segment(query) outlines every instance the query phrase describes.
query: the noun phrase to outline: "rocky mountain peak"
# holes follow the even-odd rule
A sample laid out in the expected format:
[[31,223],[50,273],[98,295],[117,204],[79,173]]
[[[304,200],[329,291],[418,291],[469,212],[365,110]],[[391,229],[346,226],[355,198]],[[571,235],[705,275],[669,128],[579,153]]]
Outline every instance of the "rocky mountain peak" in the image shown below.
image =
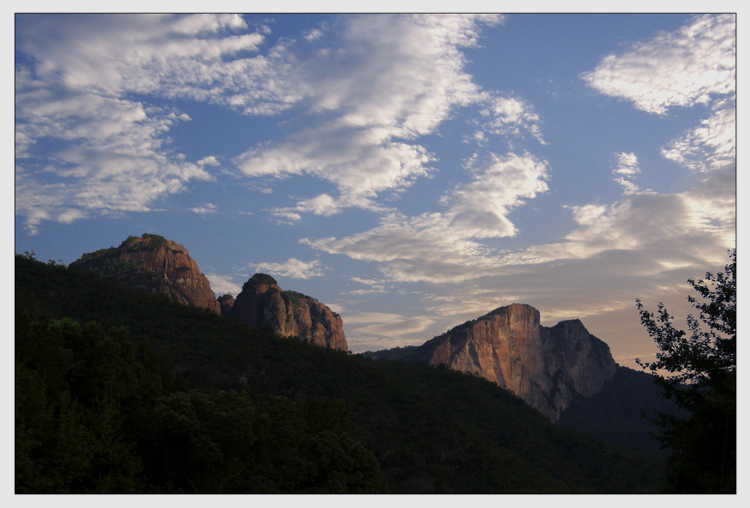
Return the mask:
[[444,365],[450,368],[480,376],[512,391],[553,421],[557,421],[564,410],[570,405],[575,393],[589,397],[600,391],[606,381],[613,377],[617,367],[606,344],[589,333],[580,320],[563,321],[550,328],[540,326],[540,312],[527,304],[513,304],[495,310],[481,317],[458,326],[416,348],[370,353],[370,356],[428,363],[434,366]]
[[268,327],[276,333],[289,337],[295,336],[306,342],[321,346],[344,350],[348,349],[341,317],[316,299],[298,292],[281,290],[274,278],[266,274],[256,273],[244,284],[242,290],[228,309],[228,315],[247,323],[255,327]]
[[242,291],[247,293],[260,294],[266,293],[269,289],[281,290],[277,282],[272,276],[261,273],[255,273],[250,279],[243,284]]
[[200,271],[197,264],[190,256],[188,251],[184,246],[159,235],[145,233],[140,237],[130,236],[116,248],[112,247],[85,254],[78,260],[70,264],[72,268],[95,271],[105,276],[109,276],[124,284],[157,293],[163,293],[180,302],[207,308],[219,314],[220,308],[207,278]]

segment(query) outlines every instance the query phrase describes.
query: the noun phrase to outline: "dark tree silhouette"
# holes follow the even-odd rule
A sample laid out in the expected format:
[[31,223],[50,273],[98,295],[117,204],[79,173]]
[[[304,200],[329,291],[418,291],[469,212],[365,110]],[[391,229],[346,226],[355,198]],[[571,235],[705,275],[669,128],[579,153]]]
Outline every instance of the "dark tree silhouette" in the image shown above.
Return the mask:
[[700,300],[688,295],[688,300],[699,313],[697,318],[691,314],[687,316],[687,331],[673,327],[674,318],[660,302],[656,313],[647,312],[640,300],[636,300],[642,323],[659,348],[655,362],[642,362],[637,359],[637,363],[652,373],[657,384],[664,389],[664,394],[690,413],[686,419],[659,413],[655,422],[659,428],[658,438],[669,451],[666,467],[666,490],[670,492],[730,493],[736,490],[736,249],[730,252],[731,263],[725,266],[724,273],[708,274],[698,282],[689,278],[688,283],[700,294]]

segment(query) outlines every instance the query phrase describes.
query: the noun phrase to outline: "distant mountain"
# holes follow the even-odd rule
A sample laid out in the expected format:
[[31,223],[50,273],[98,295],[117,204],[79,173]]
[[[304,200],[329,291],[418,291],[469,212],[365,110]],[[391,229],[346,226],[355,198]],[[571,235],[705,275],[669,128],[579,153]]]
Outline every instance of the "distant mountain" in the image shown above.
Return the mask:
[[514,304],[496,310],[475,320],[467,322],[417,347],[364,353],[374,358],[426,363],[433,366],[444,365],[449,368],[479,376],[508,389],[555,422],[576,396],[590,397],[599,392],[607,381],[615,375],[617,367],[606,344],[589,333],[579,320],[564,321],[551,328],[540,326],[540,315],[538,310],[528,305]]
[[225,299],[222,302],[223,313],[255,327],[269,327],[273,332],[283,336],[295,337],[314,345],[347,351],[348,347],[343,329],[343,321],[339,315],[314,298],[294,291],[285,291],[280,288],[274,278],[266,274],[256,273],[244,284],[242,290],[235,300]]
[[145,233],[140,237],[129,236],[118,248],[112,247],[85,254],[70,265],[71,268],[96,272],[104,276],[108,276],[123,284],[156,293],[162,293],[179,302],[206,308],[216,313],[220,313],[220,306],[207,278],[200,271],[197,264],[190,256],[187,249],[182,245],[158,235]]

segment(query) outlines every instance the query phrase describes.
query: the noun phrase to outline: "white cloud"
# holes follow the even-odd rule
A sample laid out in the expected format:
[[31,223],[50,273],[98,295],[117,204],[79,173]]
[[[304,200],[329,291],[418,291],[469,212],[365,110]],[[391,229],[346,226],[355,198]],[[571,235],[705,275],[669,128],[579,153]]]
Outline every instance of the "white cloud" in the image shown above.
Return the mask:
[[211,288],[217,296],[224,294],[231,294],[236,297],[241,291],[241,286],[231,281],[229,277],[217,274],[211,273],[209,274],[204,274],[209,281]]
[[383,280],[379,279],[367,279],[356,277],[350,277],[351,280],[358,283],[371,286],[382,286],[384,282]]
[[735,58],[736,16],[731,14],[718,15],[706,15],[694,18],[691,24],[671,33],[663,33],[652,39],[635,44],[621,55],[612,54],[604,58],[595,70],[583,74],[582,78],[592,87],[604,94],[632,101],[637,108],[647,112],[664,115],[668,108],[676,106],[687,107],[699,104],[708,104],[718,96],[733,96],[735,92]]
[[339,213],[341,209],[340,205],[329,194],[322,194],[314,198],[300,201],[295,207],[279,208],[271,210],[274,216],[285,219],[289,221],[297,221],[301,220],[301,213],[309,212],[315,215],[324,216],[328,217]]
[[217,212],[217,206],[211,203],[206,203],[201,206],[192,208],[189,210],[199,215],[212,214]]
[[[326,213],[333,213],[341,208],[354,206],[372,209],[381,209],[372,201],[384,192],[402,189],[432,172],[433,156],[422,146],[410,141],[434,132],[454,108],[484,101],[488,98],[463,70],[465,58],[460,48],[476,44],[481,23],[498,23],[502,17],[374,15],[363,17],[348,17],[340,47],[334,51],[320,51],[312,60],[298,62],[298,81],[310,103],[308,119],[313,125],[293,133],[287,140],[256,146],[236,159],[237,168],[250,177],[271,176],[282,178],[296,175],[309,174],[331,182],[341,195],[326,207]],[[297,208],[305,208],[312,203],[303,203]],[[313,207],[309,211],[319,213],[321,209]],[[520,118],[513,121],[528,121]]]
[[323,36],[323,31],[319,29],[316,28],[311,30],[306,34],[305,33],[304,38],[309,42],[317,39]]
[[471,266],[477,268],[484,264],[492,264],[485,255],[486,249],[476,242],[462,237],[461,232],[450,228],[443,214],[424,214],[410,219],[398,214],[392,214],[383,218],[380,225],[373,229],[344,238],[303,239],[302,243],[331,254],[344,254],[353,259],[380,263],[380,269],[389,279],[403,281],[456,282],[466,278],[466,269]]
[[273,215],[277,218],[276,222],[280,224],[286,224],[291,225],[301,220],[302,216],[298,213],[287,210],[278,209],[273,211]]
[[292,175],[310,174],[335,184],[342,196],[336,206],[357,206],[370,209],[374,206],[370,199],[384,191],[408,187],[417,177],[429,175],[430,169],[427,164],[433,159],[422,146],[391,141],[384,130],[355,130],[338,122],[327,125],[299,133],[290,140],[275,146],[255,148],[236,159],[236,164],[248,177],[271,176],[282,178]]
[[[736,154],[735,143],[736,18],[734,14],[694,16],[692,23],[672,33],[663,33],[650,40],[633,45],[621,55],[611,55],[605,58],[594,71],[581,75],[589,85],[604,94],[631,100],[638,109],[662,115],[671,107],[689,107],[697,105],[711,105],[713,115],[662,149],[662,155],[694,171],[705,172],[734,167]],[[624,170],[617,181],[624,187],[626,195],[641,192],[630,178],[634,173]]]
[[634,153],[628,153],[622,152],[616,155],[618,163],[616,168],[612,171],[616,174],[631,177],[635,176],[641,172],[637,158]]
[[422,316],[418,316],[410,317],[398,314],[388,313],[374,313],[362,312],[347,314],[346,320],[347,332],[359,336],[363,335],[388,336],[392,338],[402,338],[405,336],[421,333],[428,329],[435,322],[433,318]]
[[[305,120],[287,139],[253,147],[233,161],[244,175],[282,177],[309,174],[332,183],[339,193],[301,199],[296,206],[271,210],[278,219],[295,222],[302,212],[330,216],[349,206],[381,212],[388,209],[375,201],[386,192],[398,192],[433,172],[434,156],[414,140],[433,132],[460,107],[477,104],[487,108],[486,129],[513,135],[525,129],[540,139],[537,117],[527,103],[481,90],[465,70],[464,48],[476,46],[482,26],[500,23],[505,18],[495,15],[379,15],[342,17],[343,33],[329,37],[336,45],[313,52],[299,48],[293,39],[281,39],[276,46],[265,49],[267,26],[252,33],[240,16],[231,15],[86,15],[64,18],[45,15],[20,15],[16,49],[26,57],[17,65],[17,155],[22,158],[40,156],[39,143],[49,140],[62,145],[47,164],[49,174],[80,179],[70,184],[89,189],[83,194],[63,194],[63,203],[83,214],[150,210],[153,202],[166,194],[183,191],[190,179],[213,179],[203,168],[219,165],[214,155],[189,164],[181,154],[168,151],[169,130],[191,119],[181,111],[151,107],[149,99],[186,99],[235,109],[247,114],[272,115],[298,104]],[[19,194],[24,212],[36,225],[44,213],[32,213],[27,196]],[[122,177],[116,176],[120,162],[133,169]],[[113,194],[97,183],[103,179],[119,190]],[[315,30],[309,43],[323,44]],[[45,182],[48,195],[58,187]],[[47,218],[62,213],[50,208]]]
[[215,156],[207,156],[196,162],[200,166],[220,166],[220,163]]
[[565,207],[571,209],[574,219],[579,225],[586,226],[591,226],[596,224],[607,212],[607,207],[603,205],[591,204],[581,206],[573,206]]
[[722,104],[711,117],[702,121],[700,125],[680,138],[675,140],[662,150],[662,155],[666,158],[674,161],[694,171],[705,172],[722,169],[734,166],[736,154],[735,147],[736,110],[733,104]]
[[525,200],[547,190],[544,180],[547,176],[546,164],[527,153],[523,156],[509,154],[503,157],[492,155],[485,164],[474,170],[474,176],[470,182],[458,185],[451,195],[444,202],[450,204],[446,213],[427,213],[411,218],[398,214],[391,214],[383,218],[379,227],[341,239],[325,238],[316,240],[302,239],[303,243],[332,254],[345,254],[351,258],[382,263],[381,270],[394,280],[408,281],[455,282],[474,277],[479,270],[492,268],[498,264],[492,251],[475,240],[479,239],[515,236],[516,229],[506,215]]
[[[85,216],[152,210],[152,204],[163,196],[184,191],[188,181],[213,179],[202,167],[217,162],[209,157],[196,164],[185,161],[183,155],[169,151],[167,132],[190,117],[176,110],[151,106],[144,100],[133,100],[132,93],[150,97],[185,98],[265,113],[286,108],[293,98],[270,79],[276,67],[260,56],[249,57],[265,39],[259,33],[234,34],[235,30],[248,30],[241,16],[227,15],[171,16],[153,15],[101,15],[61,16],[30,14],[17,17],[17,50],[21,55],[16,70],[16,165],[26,167],[16,189],[17,211],[26,217],[26,228],[35,232],[42,220],[70,221]],[[46,145],[56,147],[48,152]]]
[[[572,263],[587,260],[613,252],[649,253],[652,257],[646,265],[660,269],[660,261],[677,253],[689,260],[689,266],[697,266],[734,246],[735,223],[734,206],[734,175],[732,171],[714,172],[694,189],[675,194],[642,193],[624,196],[622,200],[610,205],[593,204],[568,207],[579,227],[565,234],[561,242],[531,246],[517,251],[498,252],[477,241],[472,235],[482,236],[485,230],[466,226],[470,221],[450,221],[456,210],[451,209],[444,214],[424,214],[410,219],[397,214],[386,216],[376,228],[344,238],[302,239],[303,244],[333,254],[343,254],[354,259],[378,263],[382,273],[392,280],[409,282],[456,283],[485,277],[504,276],[546,265],[560,266],[562,272]],[[528,193],[528,181],[521,179],[516,189]]]
[[537,264],[563,260],[587,259],[606,251],[615,250],[635,251],[640,250],[662,251],[666,246],[685,251],[685,255],[702,248],[705,244],[720,246],[722,251],[734,247],[735,217],[735,187],[733,171],[715,172],[695,188],[678,194],[640,194],[627,197],[621,201],[608,206],[592,205],[581,207],[571,207],[575,218],[582,227],[567,234],[564,242],[533,246],[523,251],[507,255],[502,259],[502,264]]
[[345,292],[344,294],[349,295],[361,296],[365,295],[386,293],[388,292],[385,288],[385,282],[381,279],[366,279],[355,277],[350,277],[351,280],[356,283],[365,285],[370,287],[370,289],[358,289]]
[[308,279],[311,277],[323,276],[323,268],[320,261],[316,260],[309,262],[304,262],[295,258],[291,258],[284,263],[268,263],[250,264],[254,268],[256,272],[262,272],[280,276],[284,276],[299,279]]
[[[262,107],[284,108],[288,98],[283,90],[269,88],[267,79],[273,68],[263,56],[245,57],[246,52],[257,52],[265,37],[257,33],[235,34],[231,32],[248,29],[240,16],[215,15],[169,16],[152,14],[142,15],[85,15],[66,18],[63,24],[57,15],[23,15],[18,48],[40,60],[34,71],[44,80],[57,80],[69,90],[78,90],[97,95],[120,97],[129,92],[216,102],[227,105],[231,102]],[[275,102],[275,106],[260,103],[266,101]]]
[[548,177],[546,163],[528,154],[521,156],[511,154],[501,157],[491,154],[489,162],[479,171],[475,175],[471,182],[459,185],[453,192],[453,203],[447,216],[450,220],[452,229],[459,230],[465,238],[475,238],[511,237],[516,235],[516,228],[508,218],[509,212],[523,203],[524,199],[534,198],[537,194],[546,192],[548,188],[544,180]]
[[633,181],[641,171],[637,156],[633,153],[628,153],[622,152],[616,155],[617,163],[615,168],[612,172],[616,176],[615,181],[623,187],[623,194],[630,195],[642,193],[652,193],[655,191],[649,190],[644,191]]
[[16,183],[16,209],[19,214],[26,217],[26,227],[34,231],[38,226],[40,218],[64,221],[74,216],[81,217],[99,214],[114,216],[126,212],[142,212],[154,210],[150,205],[160,197],[182,191],[189,180],[211,180],[210,176],[194,164],[170,161],[158,153],[138,155],[103,150],[99,147],[90,147],[82,145],[67,150],[42,170],[17,172]]
[[545,144],[541,133],[540,118],[534,111],[532,106],[525,101],[516,98],[499,96],[495,97],[488,93],[486,97],[487,107],[479,112],[485,119],[479,122],[491,134],[521,136],[524,130],[528,132],[541,143]]

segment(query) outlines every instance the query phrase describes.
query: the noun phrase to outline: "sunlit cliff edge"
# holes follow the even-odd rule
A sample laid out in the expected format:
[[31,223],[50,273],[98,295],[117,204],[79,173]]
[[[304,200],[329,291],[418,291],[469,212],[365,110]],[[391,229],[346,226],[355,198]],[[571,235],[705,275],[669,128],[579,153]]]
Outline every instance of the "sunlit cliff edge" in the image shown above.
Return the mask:
[[563,321],[552,327],[540,326],[540,315],[538,310],[526,304],[513,304],[498,309],[475,320],[464,323],[420,346],[364,353],[372,357],[427,363],[434,366],[440,365],[482,377],[510,390],[553,421],[557,421],[573,399],[575,393],[588,398],[599,392],[607,381],[614,376],[617,366],[606,343],[590,334],[579,320]]

